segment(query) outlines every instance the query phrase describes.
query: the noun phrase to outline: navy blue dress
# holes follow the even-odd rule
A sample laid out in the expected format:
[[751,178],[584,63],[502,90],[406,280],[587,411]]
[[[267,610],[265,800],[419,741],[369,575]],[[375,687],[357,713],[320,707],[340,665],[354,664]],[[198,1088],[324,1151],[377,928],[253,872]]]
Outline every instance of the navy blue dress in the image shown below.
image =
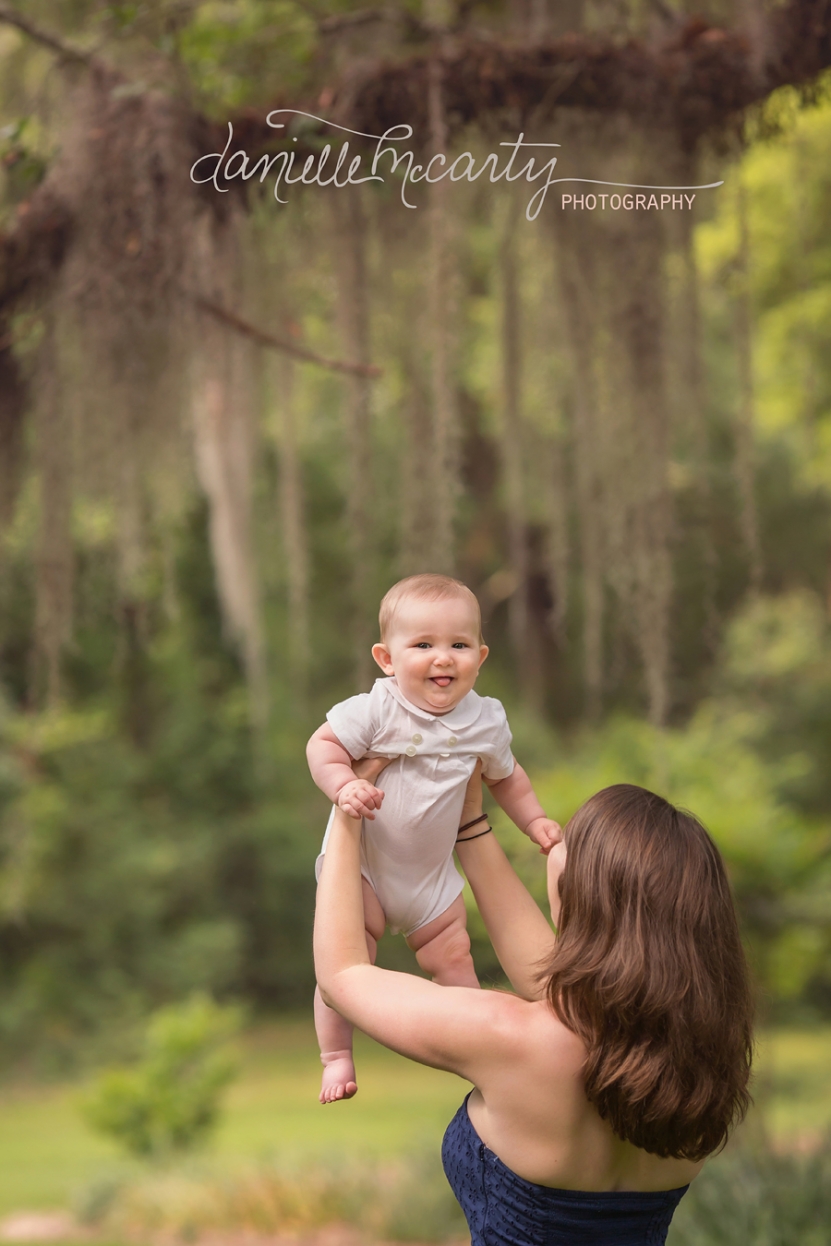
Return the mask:
[[468,1118],[467,1097],[445,1132],[442,1149],[442,1160],[447,1179],[466,1216],[471,1235],[471,1246],[663,1246],[673,1214],[688,1186],[661,1192],[588,1192],[557,1189],[528,1182],[509,1169],[480,1139]]

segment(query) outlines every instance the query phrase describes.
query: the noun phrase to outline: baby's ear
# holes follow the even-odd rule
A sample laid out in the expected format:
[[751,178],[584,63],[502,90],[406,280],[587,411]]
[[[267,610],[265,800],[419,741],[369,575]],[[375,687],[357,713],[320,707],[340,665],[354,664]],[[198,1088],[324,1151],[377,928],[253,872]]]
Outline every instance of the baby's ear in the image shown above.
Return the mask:
[[489,653],[489,646],[482,644],[479,651],[480,653],[479,668],[483,664]]
[[374,659],[378,665],[386,675],[390,675],[394,674],[394,669],[389,651],[383,642],[379,642],[372,646],[371,652]]

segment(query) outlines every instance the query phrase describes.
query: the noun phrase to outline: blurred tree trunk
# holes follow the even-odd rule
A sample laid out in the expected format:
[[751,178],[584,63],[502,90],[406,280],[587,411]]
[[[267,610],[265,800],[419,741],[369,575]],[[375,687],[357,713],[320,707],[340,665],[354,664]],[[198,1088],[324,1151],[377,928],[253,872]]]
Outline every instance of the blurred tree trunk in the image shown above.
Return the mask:
[[538,671],[532,670],[529,658],[529,614],[528,609],[529,567],[525,497],[529,485],[525,477],[522,414],[521,306],[516,233],[522,210],[518,195],[514,192],[509,195],[500,246],[502,358],[502,390],[501,453],[509,564],[516,586],[508,600],[509,627],[514,658],[524,699],[533,709],[541,710],[541,686]]
[[[365,375],[353,374],[345,381],[347,454],[345,477],[346,491],[346,516],[351,547],[351,609],[353,652],[358,688],[365,690],[370,686],[372,666],[370,650],[373,639],[374,571],[374,553],[371,537],[371,511],[373,487],[370,405],[370,381]],[[333,228],[332,236],[337,284],[337,316],[342,345],[347,361],[369,365],[369,294],[366,258],[366,225],[365,212],[360,186],[350,186],[331,193],[329,197]]]
[[[455,515],[459,492],[459,424],[452,361],[455,352],[457,308],[453,264],[453,245],[448,197],[451,186],[445,179],[430,185],[429,219],[430,237],[428,301],[431,333],[431,367],[433,418],[433,453],[432,472],[435,483],[433,532],[431,542],[431,570],[453,574],[455,566]],[[440,61],[434,57],[429,63],[428,92],[431,148],[434,153],[447,152],[448,144]]]
[[145,486],[146,482],[146,467],[142,434],[142,414],[140,402],[130,388],[118,396],[116,406],[118,415],[113,421],[112,466],[117,526],[119,596],[121,601],[137,605],[145,594],[147,547]]
[[[683,454],[691,469],[693,537],[698,547],[702,570],[702,612],[704,617],[705,639],[708,650],[714,653],[718,636],[718,614],[716,598],[717,558],[712,522],[713,508],[710,455],[707,419],[707,391],[702,357],[700,284],[694,244],[695,216],[690,212],[683,212],[669,221],[677,230],[676,242],[681,265],[675,284],[674,317],[668,361],[676,365],[671,391],[676,395],[674,440],[678,451]],[[695,184],[698,168],[695,156],[681,158],[677,167],[681,184]]]
[[[277,404],[280,496],[280,523],[287,577],[290,678],[296,696],[305,704],[310,651],[309,642],[309,599],[308,540],[306,531],[302,473],[297,441],[295,382],[295,365],[289,355],[281,355],[276,362],[278,382]],[[292,325],[288,322],[284,331],[290,335]]]
[[401,575],[415,574],[430,568],[431,523],[429,483],[431,474],[431,432],[429,380],[425,377],[419,343],[419,329],[423,323],[412,301],[400,321],[400,357],[405,389],[402,406],[403,444],[400,458],[401,470],[400,543],[399,568]]
[[12,519],[23,471],[24,453],[24,435],[27,392],[19,364],[12,353],[11,344],[11,330],[7,322],[0,321],[0,534]]
[[[659,227],[649,221],[637,222],[631,244],[636,271],[620,275],[623,295],[619,331],[623,337],[628,373],[622,402],[630,407],[628,435],[630,470],[616,479],[625,497],[619,512],[629,511],[633,548],[621,551],[630,564],[633,581],[632,615],[646,679],[650,720],[659,726],[665,723],[669,709],[669,657],[672,572],[670,545],[672,513],[669,489],[669,425],[665,367],[665,301],[663,295],[664,246]],[[606,517],[610,525],[616,525],[619,516],[613,512]],[[610,568],[621,564],[613,556]],[[618,395],[610,396],[610,401],[619,401]]]
[[570,539],[569,528],[569,503],[564,441],[562,437],[556,437],[539,448],[544,460],[545,482],[544,492],[545,510],[545,562],[553,600],[549,628],[561,649],[566,643],[566,626],[569,603]]
[[754,404],[752,342],[752,318],[750,280],[750,242],[745,188],[739,179],[737,199],[737,208],[739,228],[739,246],[736,263],[737,275],[737,294],[735,302],[735,325],[739,382],[739,399],[735,435],[735,468],[740,497],[742,533],[749,560],[751,591],[758,592],[762,579],[762,565],[755,491],[754,442]]
[[[590,210],[555,213],[561,277],[572,361],[574,440],[583,587],[583,636],[587,709],[596,715],[601,697],[604,585],[612,586],[621,606],[620,618],[632,635],[643,663],[651,721],[663,724],[669,711],[669,637],[672,573],[669,544],[672,513],[669,489],[669,425],[666,367],[665,239],[660,222],[640,214],[613,214],[610,220],[596,219]],[[656,182],[653,166],[662,153],[662,134],[656,131],[644,144],[621,156],[618,180],[641,184]],[[611,134],[606,125],[585,128],[583,148],[600,150]]]
[[580,533],[580,562],[582,574],[582,640],[586,713],[591,720],[600,714],[603,686],[603,603],[604,599],[602,506],[603,494],[599,456],[601,432],[597,414],[597,380],[595,369],[596,330],[592,305],[592,270],[595,258],[583,244],[582,232],[569,214],[562,212],[554,215],[559,278],[572,361],[573,407],[573,436],[575,456],[576,496]]
[[62,688],[61,667],[62,657],[72,632],[74,560],[72,536],[73,449],[69,415],[58,388],[55,311],[50,308],[45,314],[44,334],[38,352],[35,411],[35,467],[38,475],[40,520],[35,566],[35,626],[32,679],[29,699],[37,706],[43,696],[48,706],[53,707],[59,703]]
[[[258,730],[265,726],[268,710],[264,643],[252,527],[252,498],[255,438],[251,386],[253,367],[251,344],[207,315],[203,315],[197,342],[193,390],[193,425],[197,476],[209,504],[210,536],[219,599],[228,636],[239,647],[247,680],[252,723]],[[202,221],[199,242],[204,296],[232,309],[237,301],[238,258],[235,251],[234,217],[222,225],[207,215]]]

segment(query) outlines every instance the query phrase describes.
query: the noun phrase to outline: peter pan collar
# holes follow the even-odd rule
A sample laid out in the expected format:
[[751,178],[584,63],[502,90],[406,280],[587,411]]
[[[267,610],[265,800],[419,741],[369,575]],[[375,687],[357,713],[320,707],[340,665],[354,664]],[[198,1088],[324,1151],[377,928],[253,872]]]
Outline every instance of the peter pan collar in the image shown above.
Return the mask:
[[453,710],[445,714],[436,715],[422,709],[409,701],[399,687],[395,676],[376,679],[376,684],[384,694],[391,696],[412,715],[428,722],[444,724],[454,731],[470,728],[479,718],[482,711],[482,698],[472,689]]

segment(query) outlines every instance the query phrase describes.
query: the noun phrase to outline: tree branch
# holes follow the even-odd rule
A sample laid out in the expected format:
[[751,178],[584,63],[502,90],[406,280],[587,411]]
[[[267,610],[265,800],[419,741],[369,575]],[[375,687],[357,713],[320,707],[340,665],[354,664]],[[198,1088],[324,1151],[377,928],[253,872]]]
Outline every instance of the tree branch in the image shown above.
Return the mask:
[[317,27],[320,32],[326,34],[336,33],[342,30],[374,22],[385,20],[388,16],[384,9],[376,8],[367,8],[343,13],[334,14],[317,20]]
[[[783,85],[807,85],[831,65],[831,0],[792,0],[769,12],[768,54],[761,67],[745,30],[716,27],[695,16],[670,28],[660,43],[632,39],[623,44],[601,36],[572,32],[543,43],[513,44],[458,34],[447,45],[398,60],[364,62],[317,94],[328,99],[331,122],[376,135],[405,122],[414,127],[413,143],[423,145],[428,132],[427,89],[430,61],[440,60],[450,129],[456,133],[488,117],[515,133],[517,117],[550,115],[555,106],[629,115],[638,120],[660,119],[669,128],[674,128],[683,146],[691,150],[702,136],[730,127],[745,111]],[[251,112],[238,118],[251,148],[274,139],[264,122],[252,124]]]
[[36,190],[30,199],[18,205],[15,228],[7,233],[0,232],[0,316],[9,313],[21,298],[48,287],[62,266],[70,240],[74,222],[69,210],[47,179]]
[[15,27],[34,41],[49,49],[62,60],[81,63],[89,67],[98,62],[94,54],[69,43],[41,27],[30,19],[25,17],[15,9],[4,3],[0,3],[0,22]]
[[298,359],[331,370],[353,375],[375,378],[382,376],[382,369],[374,365],[355,363],[338,360],[329,359],[264,331],[214,302],[200,295],[194,295],[194,300],[199,308],[235,330],[261,345],[290,355]]

